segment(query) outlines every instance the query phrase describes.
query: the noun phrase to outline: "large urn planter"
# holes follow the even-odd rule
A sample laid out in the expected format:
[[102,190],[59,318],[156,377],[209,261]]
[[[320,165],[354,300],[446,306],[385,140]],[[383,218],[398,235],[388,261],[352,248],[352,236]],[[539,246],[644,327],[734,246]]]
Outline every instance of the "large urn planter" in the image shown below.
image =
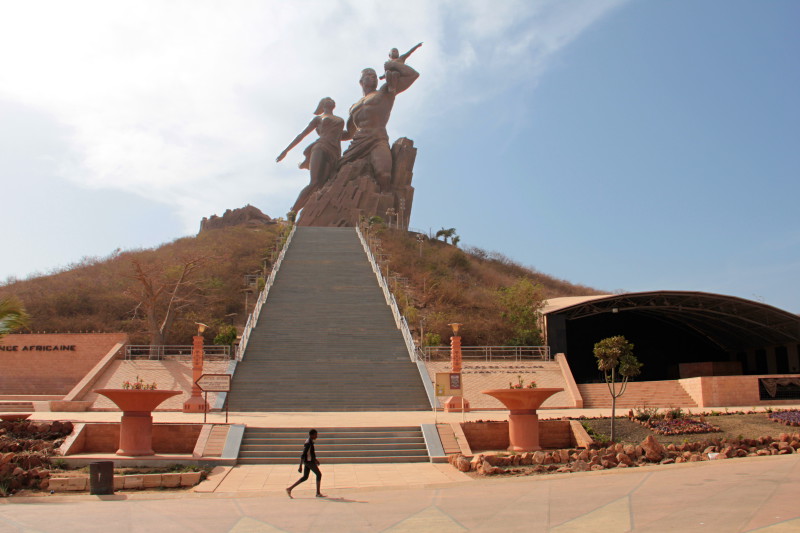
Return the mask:
[[152,446],[152,411],[165,400],[173,396],[179,395],[183,391],[164,390],[111,389],[100,389],[93,391],[105,396],[115,403],[123,412],[121,420],[119,446],[116,455],[138,456],[155,455]]
[[480,391],[499,400],[510,410],[509,419],[509,451],[534,451],[541,450],[539,438],[539,421],[536,411],[546,399],[555,394],[564,390],[563,388],[531,388],[527,389],[495,389]]

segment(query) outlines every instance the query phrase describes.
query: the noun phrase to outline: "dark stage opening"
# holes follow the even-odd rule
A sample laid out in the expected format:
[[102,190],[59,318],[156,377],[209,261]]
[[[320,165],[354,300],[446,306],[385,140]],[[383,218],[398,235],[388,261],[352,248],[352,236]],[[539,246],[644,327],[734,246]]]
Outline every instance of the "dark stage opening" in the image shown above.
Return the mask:
[[568,360],[576,382],[581,383],[603,382],[603,373],[597,369],[597,363],[593,353],[594,344],[604,338],[616,335],[624,335],[634,346],[634,354],[644,364],[636,381],[679,379],[679,363],[719,361],[730,361],[730,355],[715,344],[700,335],[664,321],[630,312],[603,314],[566,322],[566,329],[568,352]]

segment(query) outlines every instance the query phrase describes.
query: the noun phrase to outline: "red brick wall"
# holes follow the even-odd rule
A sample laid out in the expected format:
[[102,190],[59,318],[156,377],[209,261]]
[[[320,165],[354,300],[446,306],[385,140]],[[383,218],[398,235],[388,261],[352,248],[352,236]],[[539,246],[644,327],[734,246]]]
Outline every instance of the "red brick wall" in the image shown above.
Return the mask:
[[[509,446],[508,421],[502,422],[466,422],[461,425],[470,447],[473,452],[506,450]],[[576,442],[573,436],[569,420],[541,420],[539,435],[540,445],[545,449],[551,449],[568,448],[576,446]]]
[[721,376],[708,376],[684,379],[679,381],[701,407],[748,406],[771,405],[788,405],[797,403],[797,400],[761,400],[759,395],[758,378],[765,378],[799,377],[798,374],[777,374],[773,375]]
[[4,337],[0,342],[0,395],[65,395],[112,349],[115,344],[127,342],[127,335],[123,333],[100,333],[96,334],[14,334]]
[[[159,423],[153,425],[153,449],[156,454],[192,454],[202,428],[202,424],[163,424]],[[119,446],[120,425],[116,423],[87,423],[83,431],[84,435],[82,442],[70,453],[115,453]]]

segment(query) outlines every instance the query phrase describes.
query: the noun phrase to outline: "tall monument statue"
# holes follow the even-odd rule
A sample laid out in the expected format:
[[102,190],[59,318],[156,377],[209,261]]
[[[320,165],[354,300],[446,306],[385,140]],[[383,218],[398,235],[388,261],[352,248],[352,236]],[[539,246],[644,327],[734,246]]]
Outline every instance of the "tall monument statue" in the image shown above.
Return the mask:
[[[313,169],[311,184],[302,191],[295,204],[296,210],[303,208],[297,223],[302,226],[356,226],[361,216],[368,218],[378,215],[392,225],[407,228],[413,199],[412,174],[416,151],[411,140],[401,137],[390,147],[386,129],[396,96],[409,88],[420,75],[404,62],[422,44],[422,42],[400,56],[395,48],[390,53],[390,59],[384,63],[385,74],[380,78],[386,81],[379,87],[379,77],[373,68],[362,69],[360,81],[363,97],[351,107],[341,139],[351,141],[330,177],[315,178]],[[287,152],[315,127],[313,122],[288,146]],[[320,143],[323,133],[317,128],[320,135]]]
[[311,144],[303,151],[305,158],[300,164],[298,168],[310,170],[311,183],[301,191],[292,209],[296,212],[303,208],[311,194],[319,190],[334,173],[341,155],[341,144],[343,131],[345,123],[342,118],[334,115],[335,102],[329,97],[325,97],[319,103],[314,115],[316,115],[307,126],[288,146],[277,158],[277,162],[282,161],[290,150],[302,141],[311,131],[316,130],[320,138]]

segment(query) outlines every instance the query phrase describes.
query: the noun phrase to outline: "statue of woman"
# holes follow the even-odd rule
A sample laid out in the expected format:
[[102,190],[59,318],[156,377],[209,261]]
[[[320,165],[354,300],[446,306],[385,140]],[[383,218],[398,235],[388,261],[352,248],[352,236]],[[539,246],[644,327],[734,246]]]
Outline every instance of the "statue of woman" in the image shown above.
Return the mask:
[[319,138],[304,150],[305,159],[298,167],[302,169],[309,169],[311,177],[310,183],[300,193],[292,209],[296,213],[302,209],[312,194],[320,189],[333,174],[341,154],[341,142],[345,123],[344,119],[333,114],[335,103],[330,97],[325,97],[320,102],[314,114],[315,116],[308,125],[289,145],[277,158],[277,162],[283,160],[289,151],[299,143],[312,131],[316,129]]

